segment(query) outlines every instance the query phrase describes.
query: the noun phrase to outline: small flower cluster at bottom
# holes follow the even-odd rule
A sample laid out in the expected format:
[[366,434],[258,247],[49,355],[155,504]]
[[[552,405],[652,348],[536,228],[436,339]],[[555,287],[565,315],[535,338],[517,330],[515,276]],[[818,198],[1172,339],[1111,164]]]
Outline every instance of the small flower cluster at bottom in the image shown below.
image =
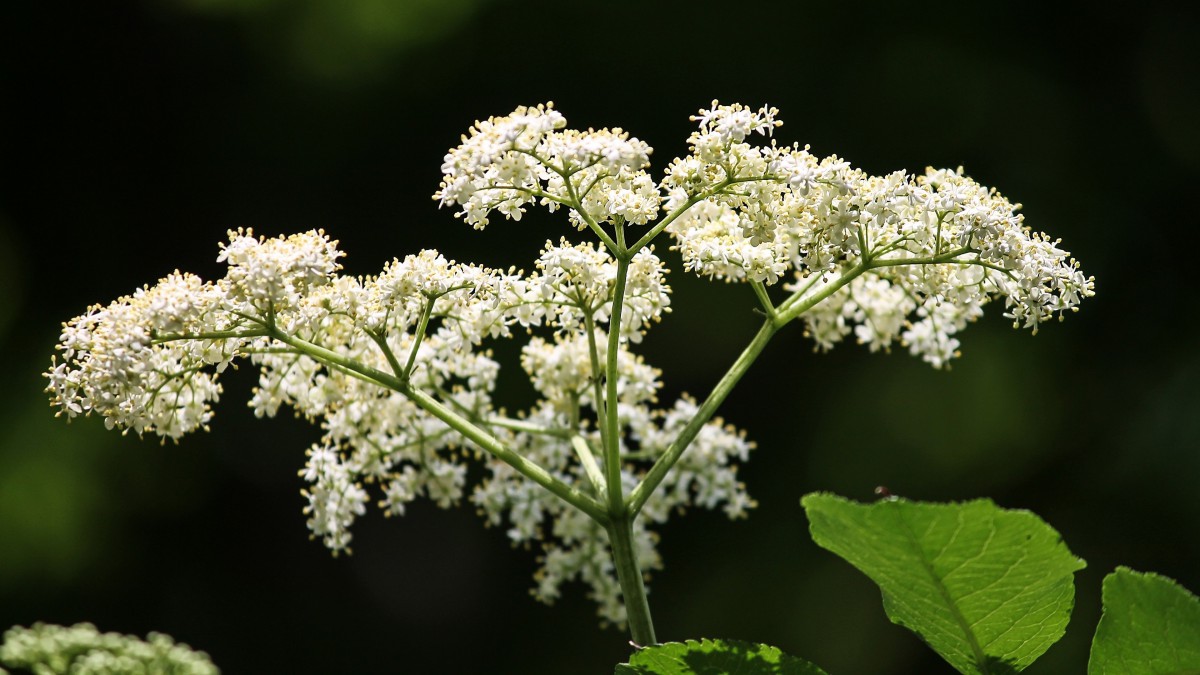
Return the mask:
[[173,675],[217,675],[219,671],[205,653],[195,651],[186,645],[175,643],[168,635],[150,632],[145,641],[137,637],[113,633],[101,633],[91,624],[83,623],[68,627],[38,623],[29,628],[15,626],[4,633],[4,643],[0,647],[0,663],[11,668],[22,668],[41,674],[102,675],[136,675],[169,673]]

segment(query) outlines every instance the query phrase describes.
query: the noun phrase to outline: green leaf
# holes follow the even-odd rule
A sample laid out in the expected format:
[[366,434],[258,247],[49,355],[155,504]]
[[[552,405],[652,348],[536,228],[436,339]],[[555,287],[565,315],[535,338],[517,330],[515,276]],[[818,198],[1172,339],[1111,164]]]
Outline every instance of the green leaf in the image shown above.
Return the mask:
[[989,500],[950,504],[918,503],[892,497],[867,506],[828,494],[809,494],[803,500],[814,542],[848,561],[881,587],[885,610],[890,620],[915,632],[959,672],[971,675],[1003,675],[1022,671],[1063,635],[1074,601],[1073,574],[1086,564],[1068,551],[1057,532],[1031,512],[1001,509]]
[[661,644],[639,650],[631,656],[629,663],[616,666],[614,675],[825,675],[824,671],[807,661],[783,653],[777,648],[766,645],[730,640],[704,640],[698,641],[690,640],[685,643],[674,642]]
[[1124,567],[1120,567],[1104,579],[1102,590],[1103,612],[1093,641],[1088,669],[1088,675],[1200,675],[1200,599],[1169,578],[1151,573],[1139,573]]

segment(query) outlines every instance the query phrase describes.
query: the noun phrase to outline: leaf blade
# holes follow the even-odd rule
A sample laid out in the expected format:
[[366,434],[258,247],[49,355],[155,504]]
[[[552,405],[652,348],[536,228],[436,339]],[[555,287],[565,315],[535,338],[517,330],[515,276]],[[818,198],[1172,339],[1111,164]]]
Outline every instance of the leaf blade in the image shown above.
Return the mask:
[[1088,675],[1200,675],[1200,600],[1186,589],[1169,578],[1152,573],[1141,573],[1119,566],[1116,571],[1105,577],[1102,587],[1103,612],[1092,645],[1088,668]]
[[953,504],[927,504],[892,498],[865,506],[830,494],[814,493],[803,498],[814,542],[850,562],[880,587],[886,613],[891,621],[912,630],[962,674],[997,675],[1022,671],[1063,635],[1074,601],[1073,574],[1085,564],[1067,550],[1056,532],[1031,512],[997,508],[989,499]]
[[720,640],[704,639],[665,643],[641,649],[632,655],[628,663],[616,666],[615,675],[825,675],[824,671],[807,661],[787,654],[772,646],[733,640]]

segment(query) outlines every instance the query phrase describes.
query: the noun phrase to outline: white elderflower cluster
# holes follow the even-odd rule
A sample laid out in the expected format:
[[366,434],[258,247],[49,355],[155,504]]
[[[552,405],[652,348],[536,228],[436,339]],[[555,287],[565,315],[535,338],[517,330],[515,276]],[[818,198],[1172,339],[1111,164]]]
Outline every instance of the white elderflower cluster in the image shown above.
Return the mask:
[[[1075,308],[1081,300],[1094,294],[1094,280],[1082,273],[1077,262],[1048,237],[1025,228],[1017,205],[965,176],[960,169],[953,171],[927,169],[925,175],[914,177],[898,172],[885,177],[870,177],[850,186],[838,208],[854,215],[845,231],[856,233],[842,240],[840,258],[831,250],[825,255],[839,271],[863,264],[869,271],[804,315],[810,333],[820,348],[828,348],[852,332],[873,350],[890,346],[896,340],[937,368],[956,356],[959,342],[954,335],[982,315],[984,304],[1001,297],[1014,326],[1037,330],[1040,324]],[[818,288],[829,273],[795,260],[796,280],[788,289]]]
[[387,374],[404,357],[409,381],[469,410],[487,410],[499,365],[476,348],[485,337],[506,334],[527,283],[517,275],[452,262],[430,250],[392,263],[376,278],[337,277],[337,245],[318,231],[266,240],[242,230],[233,231],[219,258],[230,265],[227,276],[213,284],[179,272],[104,307],[96,306],[64,325],[58,356],[47,374],[53,402],[69,417],[96,413],[111,427],[175,439],[208,423],[221,390],[216,377],[235,357],[248,356],[262,371],[250,404],[259,416],[274,416],[284,403],[322,426],[326,436],[311,449],[304,477],[313,485],[307,492],[310,529],[335,551],[348,547],[350,525],[368,502],[363,482],[383,483],[390,512],[401,513],[406,500],[425,495],[446,506],[462,497],[466,470],[454,450],[463,444],[446,426],[400,393],[360,377],[353,370],[313,358],[299,345],[280,342],[282,335],[328,350],[344,361]]
[[[464,494],[468,458],[462,454],[463,439],[401,392],[359,377],[354,371],[330,367],[304,354],[266,350],[250,355],[262,371],[251,404],[259,416],[273,416],[284,403],[319,424],[326,433],[308,452],[308,462],[301,474],[312,486],[305,491],[309,529],[335,552],[349,548],[351,526],[371,500],[365,485],[380,485],[380,505],[389,514],[403,514],[407,503],[426,496],[445,508],[460,501]],[[484,415],[492,408],[491,397],[499,367],[478,345],[488,337],[508,334],[515,306],[523,300],[527,284],[517,275],[451,261],[429,249],[388,264],[379,276],[328,284],[304,304],[315,314],[324,314],[311,333],[300,332],[302,338],[333,351],[346,360],[385,373],[400,369],[413,387],[428,392],[473,415]]]
[[710,278],[773,285],[792,278],[787,290],[815,295],[838,276],[860,268],[863,275],[804,318],[819,348],[827,349],[851,332],[874,351],[897,342],[938,367],[957,354],[956,332],[979,316],[982,305],[999,298],[1016,325],[1036,330],[1041,323],[1073,309],[1094,291],[1094,282],[1056,242],[1024,226],[1019,207],[958,171],[932,169],[915,176],[902,171],[873,177],[835,156],[816,158],[807,147],[752,143],[755,138],[768,139],[781,124],[776,108],[713,104],[692,118],[699,125],[689,138],[690,155],[671,162],[661,183],[652,190],[643,168],[648,164],[649,148],[618,130],[580,131],[565,129],[566,120],[549,105],[519,109],[511,115],[479,123],[447,159],[440,198],[443,204],[461,204],[467,221],[481,227],[492,209],[518,219],[523,205],[539,200],[551,210],[566,205],[577,227],[610,223],[648,223],[657,212],[670,214],[665,222],[686,269]]
[[[1055,241],[1026,227],[1016,205],[955,169],[871,176],[835,156],[817,158],[806,148],[765,143],[780,125],[777,109],[714,104],[697,114],[687,156],[671,162],[660,182],[646,174],[651,148],[619,128],[573,131],[550,103],[478,122],[446,156],[438,199],[476,228],[484,228],[492,211],[518,221],[529,203],[568,211],[571,223],[600,242],[547,241],[529,274],[454,262],[432,249],[391,261],[374,277],[341,276],[337,244],[319,230],[268,239],[232,230],[218,258],[229,270],[215,283],[178,272],[105,306],[97,305],[65,324],[48,376],[52,402],[68,417],[97,413],[108,426],[174,439],[208,425],[221,390],[217,378],[235,358],[247,358],[260,372],[249,405],[259,417],[273,417],[286,406],[322,429],[302,471],[308,528],[335,553],[350,549],[352,524],[374,503],[388,515],[400,515],[419,497],[447,507],[468,499],[515,544],[543,547],[534,595],[550,603],[569,580],[585,583],[604,620],[629,623],[636,639],[653,642],[642,576],[662,566],[652,528],[690,508],[718,509],[735,519],[755,506],[736,474],[754,446],[714,413],[775,333],[799,320],[821,350],[852,336],[873,351],[900,346],[939,368],[958,355],[958,333],[996,299],[1016,325],[1034,330],[1094,294],[1094,282]],[[660,408],[661,373],[632,350],[671,307],[671,289],[652,241],[666,232],[686,269],[704,277],[749,284],[765,320],[758,334],[701,404],[685,396]],[[485,342],[527,333],[519,361],[540,400],[512,417],[493,400],[500,367]],[[472,463],[482,462],[485,479],[472,486]]]
[[672,163],[663,182],[667,211],[692,204],[669,228],[688,270],[717,279],[774,284],[790,275],[796,280],[789,290],[822,289],[822,282],[862,265],[867,273],[806,315],[809,331],[820,347],[827,348],[851,332],[874,350],[898,340],[937,367],[956,354],[956,332],[979,316],[982,305],[1001,297],[1014,324],[1036,330],[1039,324],[1076,307],[1082,298],[1092,295],[1094,283],[1055,241],[1024,226],[1016,205],[957,171],[928,169],[922,177],[900,171],[884,176],[868,176],[835,156],[819,160],[800,147],[756,146],[746,141],[756,132],[766,135],[777,125],[774,108],[752,112],[742,107],[714,104],[711,110],[701,111],[699,130],[690,137],[692,155]]
[[[552,325],[564,330],[582,330],[585,318],[600,322],[608,322],[616,289],[617,263],[602,245],[597,247],[589,243],[573,245],[563,238],[558,245],[548,242],[536,263],[538,274],[529,279],[531,296],[527,296],[527,305],[544,307],[545,318]],[[671,290],[665,281],[666,268],[650,247],[638,252],[630,262],[622,316],[622,335],[635,342],[639,342],[646,329],[669,310]],[[527,326],[540,318],[531,312],[523,317]]]
[[94,412],[104,417],[107,428],[153,432],[175,439],[206,424],[212,416],[209,403],[218,399],[221,390],[215,373],[201,370],[209,365],[226,366],[237,347],[214,342],[164,343],[156,341],[158,335],[188,332],[210,326],[217,332],[232,326],[228,317],[218,317],[214,311],[220,304],[220,290],[194,276],[175,273],[161,280],[157,286],[143,288],[106,306],[92,305],[87,313],[64,324],[59,346],[62,362],[55,358],[48,374],[53,401],[68,418]]
[[229,271],[222,283],[227,310],[234,310],[246,313],[257,313],[268,311],[282,312],[294,308],[310,288],[326,284],[340,267],[336,260],[344,254],[337,250],[337,241],[331,241],[321,232],[310,232],[272,239],[254,238],[250,232],[241,229],[230,233],[230,242],[223,246],[217,261],[229,264]]
[[0,664],[12,668],[23,668],[35,673],[69,673],[73,675],[140,675],[148,673],[169,673],[181,675],[217,675],[218,671],[206,653],[191,650],[187,645],[175,643],[168,635],[151,632],[145,640],[132,636],[115,633],[101,633],[91,624],[83,623],[68,627],[38,623],[29,628],[15,627],[6,631],[0,650]]
[[[59,345],[63,362],[54,361],[48,376],[54,401],[68,417],[95,412],[105,418],[106,426],[177,439],[184,434],[205,426],[211,417],[210,404],[220,397],[217,375],[256,336],[243,330],[257,316],[270,319],[293,330],[311,323],[315,318],[301,307],[309,292],[328,281],[338,268],[336,244],[319,231],[270,240],[254,238],[251,231],[233,230],[218,259],[229,264],[229,274],[215,285],[179,271],[105,307],[94,305],[87,313],[65,324]],[[183,336],[208,336],[201,339],[174,339]]]
[[[581,405],[596,406],[591,393],[596,376],[592,366],[592,345],[606,343],[608,337],[598,329],[591,339],[583,334],[556,335],[552,343],[535,336],[522,350],[521,363],[536,390],[550,403],[562,408]],[[634,355],[622,346],[617,354],[617,383],[618,399],[622,404],[631,405],[654,400],[655,393],[661,385],[659,379],[660,371],[645,364],[641,357]]]
[[479,230],[488,224],[488,214],[494,210],[513,220],[520,220],[526,204],[538,202],[554,210],[560,205],[570,205],[572,222],[580,229],[587,227],[589,219],[597,223],[646,223],[657,215],[661,199],[656,184],[643,169],[649,164],[650,147],[619,128],[581,131],[564,129],[566,121],[550,103],[533,108],[521,107],[506,117],[493,117],[472,127],[460,146],[447,153],[442,169],[444,176],[440,190],[433,196],[442,205],[461,205],[460,216]]

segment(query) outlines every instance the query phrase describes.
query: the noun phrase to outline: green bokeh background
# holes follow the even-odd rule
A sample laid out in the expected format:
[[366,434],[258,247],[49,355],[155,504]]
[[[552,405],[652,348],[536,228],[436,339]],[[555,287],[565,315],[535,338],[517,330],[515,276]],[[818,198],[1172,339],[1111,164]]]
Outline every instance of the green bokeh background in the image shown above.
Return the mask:
[[[552,99],[574,127],[622,126],[654,146],[657,168],[686,151],[689,115],[712,99],[778,106],[786,123],[777,138],[839,155],[872,172],[956,165],[1024,205],[1028,224],[1060,238],[1097,279],[1097,298],[1035,337],[1011,330],[996,310],[963,334],[963,356],[949,372],[936,372],[904,354],[872,355],[850,344],[817,356],[797,328],[779,335],[722,412],[759,444],[743,475],[761,506],[745,523],[697,512],[662,529],[666,569],[653,579],[650,598],[660,639],[719,637],[769,642],[839,675],[950,673],[910,634],[886,621],[871,582],[809,541],[798,498],[816,489],[868,500],[877,484],[916,500],[985,497],[1040,513],[1090,565],[1079,577],[1074,630],[1027,673],[1081,673],[1099,610],[1100,579],[1118,564],[1164,573],[1200,592],[1200,356],[1194,291],[1200,135],[1200,22],[1195,12],[1147,1],[1108,12],[1093,3],[565,3],[470,0],[157,0],[67,3],[20,0],[0,8],[0,330],[6,369],[0,409],[0,625],[87,621],[122,632],[164,631],[211,654],[226,673],[605,673],[628,652],[622,632],[600,629],[579,587],[550,609],[528,598],[535,551],[517,550],[467,508],[443,511],[422,503],[400,520],[367,516],[355,529],[355,555],[334,560],[305,530],[297,471],[316,432],[297,420],[257,421],[241,404],[254,380],[248,367],[230,377],[212,430],[172,446],[106,432],[98,420],[55,420],[40,389],[61,321],[180,268],[214,278],[218,243],[230,227],[251,226],[264,235],[322,227],[343,243],[349,273],[369,274],[394,257],[432,246],[459,260],[529,268],[542,241],[571,233],[561,218],[535,216],[475,233],[431,201],[442,157],[474,119]],[[645,358],[664,370],[668,396],[706,393],[758,326],[750,291],[676,275],[675,312],[645,339]],[[514,406],[529,400],[530,390],[514,373],[500,396]]]

